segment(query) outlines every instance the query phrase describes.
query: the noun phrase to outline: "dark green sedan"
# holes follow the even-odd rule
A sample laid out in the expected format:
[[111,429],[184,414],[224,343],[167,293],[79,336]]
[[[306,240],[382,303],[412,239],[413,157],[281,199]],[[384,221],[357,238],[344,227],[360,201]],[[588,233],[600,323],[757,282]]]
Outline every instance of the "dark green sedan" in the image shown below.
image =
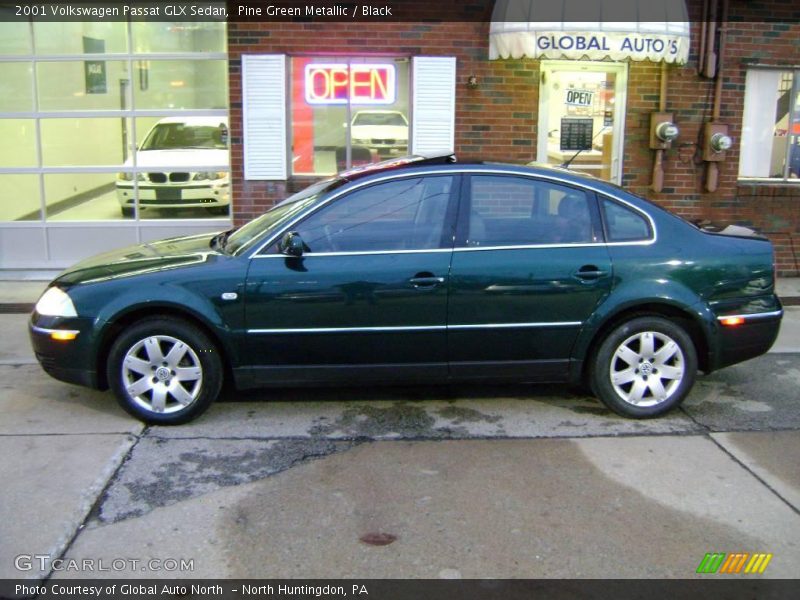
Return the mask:
[[64,381],[113,391],[124,409],[146,422],[177,425],[201,414],[217,396],[226,378],[239,388],[294,385],[476,381],[559,382],[588,385],[609,408],[627,417],[654,417],[678,405],[690,391],[698,370],[709,372],[768,352],[778,333],[783,310],[774,292],[773,250],[769,241],[743,229],[734,234],[708,232],[616,186],[557,168],[455,163],[451,156],[434,159],[406,159],[346,172],[305,189],[235,231],[171,239],[123,249],[82,261],[56,278],[40,299],[29,323],[35,355],[47,373]]

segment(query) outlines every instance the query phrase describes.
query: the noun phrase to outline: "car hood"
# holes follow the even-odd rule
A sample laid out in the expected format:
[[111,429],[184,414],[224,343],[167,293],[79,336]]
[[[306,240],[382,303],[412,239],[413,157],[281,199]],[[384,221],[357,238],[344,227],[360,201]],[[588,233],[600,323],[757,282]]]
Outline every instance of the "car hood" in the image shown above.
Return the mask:
[[357,125],[352,127],[351,137],[355,139],[375,138],[382,139],[407,139],[408,134],[408,130],[406,126],[402,126],[382,125],[378,126],[374,125]]
[[[136,155],[138,167],[170,167],[188,168],[195,171],[202,170],[206,167],[217,167],[229,165],[228,151],[224,149],[176,149],[174,150],[139,150]],[[125,162],[125,166],[133,166],[132,157]]]
[[210,255],[217,255],[220,253],[210,248],[210,240],[217,234],[205,234],[174,238],[127,247],[104,253],[85,259],[67,269],[58,276],[53,282],[64,287],[80,284],[124,277],[195,265],[207,261]]

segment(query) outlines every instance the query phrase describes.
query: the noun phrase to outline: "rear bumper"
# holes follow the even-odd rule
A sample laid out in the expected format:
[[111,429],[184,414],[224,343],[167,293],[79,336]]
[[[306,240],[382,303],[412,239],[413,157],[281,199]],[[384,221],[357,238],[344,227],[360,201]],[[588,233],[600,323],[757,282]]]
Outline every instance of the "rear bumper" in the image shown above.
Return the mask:
[[[779,309],[774,311],[736,315],[717,316],[717,350],[714,369],[718,369],[745,361],[767,353],[774,343],[779,333],[783,310]],[[734,326],[727,326],[722,323],[723,318],[741,317],[742,323]]]

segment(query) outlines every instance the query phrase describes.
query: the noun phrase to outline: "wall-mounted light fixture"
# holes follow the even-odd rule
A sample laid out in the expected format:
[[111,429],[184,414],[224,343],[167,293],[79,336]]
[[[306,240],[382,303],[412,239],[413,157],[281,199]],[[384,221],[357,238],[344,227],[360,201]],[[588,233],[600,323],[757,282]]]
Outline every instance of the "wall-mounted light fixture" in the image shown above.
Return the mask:
[[466,84],[468,88],[472,89],[476,89],[478,86],[478,79],[476,75],[471,75],[469,76],[468,76]]

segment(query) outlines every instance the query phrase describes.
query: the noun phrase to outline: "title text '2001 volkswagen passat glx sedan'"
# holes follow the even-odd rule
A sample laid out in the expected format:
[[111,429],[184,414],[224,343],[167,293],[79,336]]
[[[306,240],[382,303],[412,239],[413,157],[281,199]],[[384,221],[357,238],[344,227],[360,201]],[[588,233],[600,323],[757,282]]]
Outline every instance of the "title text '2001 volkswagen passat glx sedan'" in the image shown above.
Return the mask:
[[48,373],[62,381],[112,389],[127,412],[151,423],[182,423],[202,413],[216,397],[225,377],[239,387],[332,383],[443,382],[464,380],[586,383],[609,408],[628,417],[654,417],[678,405],[690,391],[698,370],[708,372],[766,353],[777,336],[783,310],[774,292],[773,251],[770,242],[755,235],[724,235],[704,231],[649,202],[609,184],[557,168],[485,164],[454,164],[452,156],[433,159],[407,158],[350,171],[306,188],[239,229],[214,235],[196,235],[132,247],[84,260],[56,278],[40,299],[30,321],[30,334],[37,358]]

